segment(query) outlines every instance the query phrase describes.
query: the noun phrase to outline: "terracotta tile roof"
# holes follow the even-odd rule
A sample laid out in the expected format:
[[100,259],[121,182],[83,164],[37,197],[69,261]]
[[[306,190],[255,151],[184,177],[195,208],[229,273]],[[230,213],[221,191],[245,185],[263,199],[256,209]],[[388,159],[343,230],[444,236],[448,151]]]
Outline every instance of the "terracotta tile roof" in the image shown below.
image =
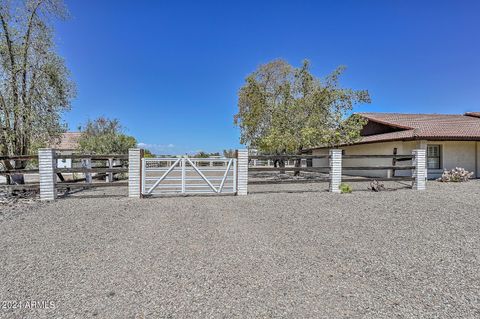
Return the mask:
[[463,115],[476,117],[480,118],[480,112],[468,112]]
[[73,150],[78,148],[78,140],[80,137],[82,133],[80,132],[65,132],[67,133],[63,133],[61,137],[59,142],[52,145],[50,146],[53,148],[61,150]]
[[[463,115],[435,114],[416,114],[394,113],[356,113],[359,115],[371,121],[392,127],[393,132],[374,134],[362,137],[360,141],[353,144],[358,144],[382,142],[402,140],[420,140],[418,139],[465,141],[465,140],[480,141],[480,112],[468,112]],[[305,152],[315,149],[328,148],[325,146],[321,146],[305,150]],[[346,144],[338,146],[346,146],[352,144]]]
[[429,114],[412,114],[390,113],[357,113],[369,120],[395,127],[404,129],[402,131],[368,136],[363,137],[361,143],[389,140],[408,139],[432,139],[463,140],[480,140],[480,118],[472,114],[479,114],[474,112],[463,115]]
[[362,137],[360,142],[358,143],[367,143],[383,141],[404,140],[409,140],[414,139],[414,131],[415,130],[411,129],[410,130],[406,130],[394,132],[379,134],[378,134],[367,136]]

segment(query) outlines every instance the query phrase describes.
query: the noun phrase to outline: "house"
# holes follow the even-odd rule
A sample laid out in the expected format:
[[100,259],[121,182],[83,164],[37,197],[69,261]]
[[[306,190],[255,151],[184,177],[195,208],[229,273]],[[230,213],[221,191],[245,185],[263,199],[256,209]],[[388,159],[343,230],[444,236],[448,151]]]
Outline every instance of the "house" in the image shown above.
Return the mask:
[[61,134],[60,139],[57,143],[54,143],[51,147],[59,150],[66,151],[73,151],[77,149],[79,145],[78,146],[78,141],[82,134],[81,132],[66,132]]
[[[93,161],[88,157],[74,161],[70,158],[57,159],[57,168],[95,168],[101,167],[105,168],[117,166],[122,164],[121,160],[112,158]],[[80,150],[79,141],[83,133],[81,132],[66,132],[62,134],[57,142],[50,145],[51,148],[55,149],[57,154],[65,155],[80,154],[85,153]],[[91,182],[92,178],[97,178],[100,176],[105,175],[105,179],[112,182],[115,174],[111,172],[106,174],[104,173],[100,174],[94,173],[62,173],[62,178],[67,178],[74,179],[79,176],[84,176],[88,182]]]
[[[480,112],[470,112],[462,115],[438,114],[412,114],[390,113],[357,113],[368,121],[361,131],[361,138],[357,143],[339,146],[346,155],[389,155],[396,154],[401,155],[410,154],[415,149],[425,149],[427,153],[427,162],[428,178],[432,179],[440,176],[444,169],[451,169],[457,167],[461,167],[474,173],[474,177],[480,177]],[[391,159],[343,159],[343,166],[395,166],[411,165],[411,162],[399,161]],[[360,171],[349,171],[349,174],[374,177],[406,176],[412,173],[407,170]],[[314,155],[323,155],[328,154],[328,148],[319,147],[309,151]],[[319,159],[313,161],[313,166],[328,166],[328,159]]]

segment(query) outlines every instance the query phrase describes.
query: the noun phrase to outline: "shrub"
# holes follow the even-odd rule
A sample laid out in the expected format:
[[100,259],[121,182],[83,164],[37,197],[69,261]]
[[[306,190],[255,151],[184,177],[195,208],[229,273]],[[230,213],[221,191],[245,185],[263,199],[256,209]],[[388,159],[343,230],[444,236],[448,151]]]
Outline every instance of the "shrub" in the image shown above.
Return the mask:
[[352,193],[353,189],[352,189],[351,185],[350,185],[346,183],[341,183],[339,186],[339,188],[342,194],[343,193]]
[[372,191],[377,192],[385,190],[385,188],[384,184],[380,183],[376,180],[374,180],[370,183],[370,187],[367,188]]
[[469,180],[473,175],[473,172],[468,171],[463,168],[456,167],[455,169],[449,170],[444,170],[444,171],[441,177],[437,179],[437,181],[444,182],[465,182]]

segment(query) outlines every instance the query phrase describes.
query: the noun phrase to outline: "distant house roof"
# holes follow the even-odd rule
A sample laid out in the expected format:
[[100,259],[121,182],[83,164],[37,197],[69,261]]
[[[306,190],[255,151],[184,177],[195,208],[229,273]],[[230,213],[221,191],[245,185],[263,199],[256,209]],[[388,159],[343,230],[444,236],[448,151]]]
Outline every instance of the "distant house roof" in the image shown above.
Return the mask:
[[359,144],[403,140],[418,140],[422,139],[433,140],[453,140],[466,141],[464,140],[480,141],[480,112],[470,112],[462,115],[460,114],[416,114],[394,113],[356,113],[369,121],[361,132],[362,138],[355,144]]
[[74,150],[78,148],[78,140],[80,137],[82,133],[80,132],[66,132],[61,135],[59,142],[52,145],[50,146],[53,148],[61,150]]

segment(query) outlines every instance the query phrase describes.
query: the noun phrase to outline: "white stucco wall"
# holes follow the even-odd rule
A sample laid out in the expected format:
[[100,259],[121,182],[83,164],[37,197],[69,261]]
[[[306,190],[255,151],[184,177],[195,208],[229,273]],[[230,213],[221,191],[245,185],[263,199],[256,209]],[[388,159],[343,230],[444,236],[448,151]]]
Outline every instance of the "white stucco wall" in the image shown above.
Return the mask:
[[476,150],[476,142],[464,141],[428,141],[427,144],[434,144],[441,145],[442,150],[441,165],[443,169],[434,171],[430,170],[428,173],[429,178],[433,177],[435,178],[440,176],[444,169],[452,169],[456,167],[461,167],[467,170],[476,174],[476,161],[478,161]]
[[[477,174],[476,176],[480,176],[480,143],[467,141],[423,141],[399,141],[379,143],[364,144],[342,147],[345,151],[345,155],[392,155],[394,148],[397,148],[397,155],[410,155],[415,148],[426,149],[428,144],[434,144],[441,145],[442,151],[442,168],[449,169],[457,167],[462,167]],[[392,159],[382,159],[366,158],[364,159],[343,159],[343,166],[347,167],[364,166],[392,166]],[[344,174],[374,177],[387,177],[393,172],[386,170],[363,171],[359,170],[344,171]],[[428,178],[438,178],[444,169],[438,170],[428,170]],[[328,159],[315,159],[312,166],[328,166]],[[395,176],[411,176],[411,170],[395,170]],[[323,155],[328,154],[328,149],[313,150],[313,155]],[[412,161],[397,161],[397,166],[410,166]]]
[[476,142],[476,152],[477,156],[476,167],[476,177],[479,178],[480,176],[480,142]]

